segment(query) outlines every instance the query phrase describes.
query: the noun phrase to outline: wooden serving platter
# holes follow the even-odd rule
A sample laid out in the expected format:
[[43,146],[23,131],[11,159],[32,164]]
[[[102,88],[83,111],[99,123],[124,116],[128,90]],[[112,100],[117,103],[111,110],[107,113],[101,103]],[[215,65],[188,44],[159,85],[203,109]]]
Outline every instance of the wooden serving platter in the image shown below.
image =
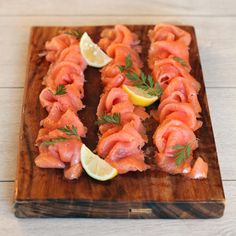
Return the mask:
[[[43,51],[45,42],[63,30],[78,29],[89,33],[96,43],[99,39],[100,32],[107,26],[91,26],[89,27],[33,27],[31,31],[27,74],[23,104],[18,156],[17,173],[14,200],[15,216],[20,217],[87,217],[110,218],[217,218],[223,215],[225,204],[225,200],[210,117],[197,44],[194,28],[190,26],[180,26],[191,34],[192,40],[190,48],[190,61],[192,68],[191,74],[201,83],[201,90],[199,96],[202,112],[203,127],[196,132],[199,142],[199,148],[195,152],[195,156],[202,155],[209,165],[209,171],[208,178],[204,180],[191,180],[178,176],[174,176],[158,171],[153,160],[154,148],[151,142],[151,137],[155,129],[155,122],[146,122],[150,141],[146,148],[147,159],[151,162],[152,168],[144,173],[136,172],[120,175],[107,182],[98,182],[89,177],[84,172],[78,180],[69,181],[64,179],[62,170],[52,169],[41,169],[35,166],[34,159],[38,154],[38,150],[34,144],[38,133],[40,120],[46,117],[47,112],[40,106],[39,95],[43,87],[42,80],[48,69],[49,65],[43,57],[37,55]],[[100,73],[98,69],[88,67],[85,72],[86,83],[85,84],[85,97],[83,101],[86,106],[84,110],[79,112],[79,116],[88,129],[87,138],[83,140],[86,145],[93,150],[98,140],[97,135],[97,128],[94,124],[96,120],[96,110],[102,90],[102,85],[100,81]],[[150,43],[147,36],[148,30],[154,26],[148,25],[128,25],[130,29],[136,32],[140,38],[143,51],[141,57],[145,64]],[[148,73],[147,63],[143,68]]]

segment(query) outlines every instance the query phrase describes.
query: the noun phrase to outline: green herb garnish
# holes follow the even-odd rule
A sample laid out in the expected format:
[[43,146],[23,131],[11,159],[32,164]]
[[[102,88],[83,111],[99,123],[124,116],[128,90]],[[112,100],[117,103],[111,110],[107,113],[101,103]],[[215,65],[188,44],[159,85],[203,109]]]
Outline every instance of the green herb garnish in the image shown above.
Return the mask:
[[63,128],[59,128],[57,129],[65,133],[66,135],[71,136],[76,136],[79,140],[80,138],[77,131],[76,127],[73,125],[72,125],[71,129],[69,125],[67,125]]
[[129,80],[133,81],[133,85],[145,91],[151,96],[156,96],[160,97],[162,94],[162,89],[159,83],[154,83],[153,79],[151,75],[146,76],[141,70],[141,72],[140,76],[136,73],[132,71],[133,64],[132,61],[130,54],[125,58],[125,65],[123,65],[119,66],[119,68],[122,73],[126,73],[125,75]]
[[181,65],[186,67],[187,65],[187,63],[181,58],[177,57],[173,57],[173,61],[174,60],[179,63],[181,64]]
[[83,33],[78,30],[73,30],[75,31],[67,31],[63,33],[73,36],[74,36],[79,39],[82,37]]
[[180,166],[184,160],[190,157],[191,153],[191,143],[188,144],[184,145],[182,145],[178,144],[174,146],[173,147],[172,149],[177,151],[174,153],[175,161],[177,166]]
[[60,142],[64,142],[68,140],[68,138],[60,137],[56,138],[50,140],[47,140],[43,142],[43,145],[50,146],[48,145],[53,145]]
[[[59,128],[57,129],[65,133],[66,135],[71,136],[75,136],[77,140],[81,140],[79,135],[78,134],[76,127],[73,124],[71,128],[70,129],[69,125],[67,125],[63,128]],[[56,138],[49,140],[44,141],[43,144],[47,146],[56,144],[57,143],[64,142],[68,140],[73,140],[74,138],[73,138],[60,137]]]
[[63,95],[67,93],[65,85],[59,85],[56,87],[56,91],[54,95]]
[[97,122],[95,122],[99,125],[108,123],[115,124],[120,124],[120,113],[115,113],[112,115],[106,115],[106,114],[100,117],[99,118]]
[[131,72],[133,73],[129,73],[126,75],[128,79],[133,81],[135,86],[145,91],[151,96],[155,96],[159,97],[161,96],[163,91],[162,90],[161,85],[160,87],[159,83],[154,84],[154,82],[151,75],[146,76],[142,71],[140,77],[139,77],[137,73]]
[[129,53],[128,55],[125,59],[125,65],[120,65],[119,68],[121,72],[128,72],[132,69],[133,65],[131,56]]

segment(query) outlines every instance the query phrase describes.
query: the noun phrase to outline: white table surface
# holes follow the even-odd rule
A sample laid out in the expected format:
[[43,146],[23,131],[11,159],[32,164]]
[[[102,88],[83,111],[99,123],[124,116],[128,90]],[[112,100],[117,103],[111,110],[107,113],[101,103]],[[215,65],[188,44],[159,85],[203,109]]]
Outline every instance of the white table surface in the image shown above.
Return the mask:
[[[35,1],[25,0],[0,0],[0,128],[0,235],[43,235],[67,235],[163,235],[236,235],[236,115],[236,0],[210,0],[206,1],[202,0],[193,1],[183,0],[138,0],[134,1],[124,0],[82,0],[39,0]],[[71,25],[96,25],[121,23],[132,24],[153,24],[161,22],[167,22],[179,24],[187,24],[195,26],[199,47],[204,76],[206,84],[210,110],[217,147],[226,199],[226,207],[224,216],[220,219],[204,220],[118,220],[96,219],[16,219],[12,209],[12,199],[13,195],[21,108],[26,66],[27,47],[30,27],[34,25],[50,25],[54,26]]]

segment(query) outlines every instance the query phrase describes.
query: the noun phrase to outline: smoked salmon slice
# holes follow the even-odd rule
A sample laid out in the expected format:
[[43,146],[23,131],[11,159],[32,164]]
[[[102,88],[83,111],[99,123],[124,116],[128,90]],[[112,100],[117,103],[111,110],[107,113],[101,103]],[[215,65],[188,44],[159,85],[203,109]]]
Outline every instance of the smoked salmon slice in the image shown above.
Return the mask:
[[194,131],[201,127],[202,123],[199,121],[198,121],[195,113],[191,105],[187,103],[180,102],[174,103],[169,103],[162,107],[162,109],[158,109],[158,115],[160,123],[161,123],[166,119],[170,120],[173,119],[181,120],[183,122],[190,128]]
[[55,95],[55,92],[50,91],[48,88],[43,89],[41,93],[39,98],[41,104],[49,113],[52,108],[54,103],[58,103],[62,112],[67,110],[69,109],[74,111],[75,112],[84,108],[84,106],[81,100],[82,97],[84,92],[77,89],[75,86],[71,85],[66,85],[65,88],[67,92],[65,94],[61,95]]
[[141,172],[146,170],[150,168],[150,166],[146,164],[145,165],[144,154],[142,153],[137,153],[137,154],[129,156],[127,156],[118,160],[113,161],[108,158],[104,159],[111,165],[115,168],[117,169],[119,174],[124,174],[131,171],[139,171]]
[[161,24],[156,25],[153,30],[150,30],[148,35],[150,39],[151,42],[162,41],[177,41],[182,43],[186,45],[187,46],[189,46],[191,42],[191,35],[187,32],[181,29],[180,28],[170,24],[165,24],[161,23]]
[[181,64],[172,57],[173,58],[168,58],[156,61],[155,61],[152,73],[153,77],[154,80],[160,84],[163,89],[165,89],[172,79],[176,77],[183,77],[189,80],[191,84],[196,91],[197,93],[200,89],[200,83],[193,78],[189,73],[189,72],[188,68],[187,68]]
[[202,179],[207,178],[208,170],[208,164],[200,157],[198,157],[194,164],[192,170],[191,168],[191,172],[186,175],[188,177],[194,179]]
[[60,55],[61,52],[65,49],[74,44],[78,44],[78,42],[76,38],[67,34],[61,34],[59,35],[54,37],[49,41],[46,42],[45,46],[46,52],[47,50],[46,59],[47,61],[52,62],[56,61]]
[[[169,173],[174,174],[185,174],[190,172],[191,170],[192,153],[198,146],[195,134],[193,132],[188,126],[181,121],[172,119],[173,120],[166,120],[158,127],[153,136],[153,141],[156,146],[158,151],[156,155],[157,164],[160,169]],[[176,161],[174,156],[175,152],[174,147],[176,145],[185,145],[191,143],[191,156],[184,161],[181,165],[177,166]]]
[[141,47],[140,47],[138,38],[136,34],[132,32],[126,27],[123,25],[117,25],[113,28],[107,28],[103,30],[101,34],[101,38],[98,44],[105,52],[111,46],[118,44],[126,45],[132,48],[136,49],[137,53],[141,51]]
[[187,46],[181,43],[172,41],[157,41],[151,45],[149,52],[149,61],[148,59],[149,66],[152,70],[154,67],[155,61],[157,61],[163,59],[168,58],[172,56],[179,58],[180,58],[185,62],[187,67],[190,68],[191,68],[189,64],[189,55],[188,48]]
[[48,73],[44,79],[44,82],[46,86],[53,90],[55,90],[58,85],[63,85],[72,84],[79,88],[83,87],[84,81],[84,75],[82,70],[80,66],[73,62],[67,61],[63,61],[53,65],[49,70]]
[[198,116],[201,111],[201,107],[200,105],[197,97],[198,93],[192,85],[190,81],[186,78],[182,77],[175,77],[175,78],[171,80],[167,87],[165,89],[161,97],[161,102],[170,97],[178,102],[189,103],[193,109],[197,117]]
[[80,47],[79,43],[75,43],[77,44],[72,44],[72,45],[66,48],[62,51],[61,52],[57,60],[57,64],[59,62],[67,61],[72,62],[80,66],[81,70],[84,71],[86,69],[87,65],[87,64],[84,58],[81,56]]

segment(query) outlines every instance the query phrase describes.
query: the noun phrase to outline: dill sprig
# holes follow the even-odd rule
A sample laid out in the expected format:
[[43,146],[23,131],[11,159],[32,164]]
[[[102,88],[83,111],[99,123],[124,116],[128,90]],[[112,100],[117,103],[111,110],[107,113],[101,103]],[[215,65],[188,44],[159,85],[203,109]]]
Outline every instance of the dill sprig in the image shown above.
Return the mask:
[[56,90],[57,91],[53,94],[56,95],[63,95],[67,93],[65,85],[57,85]]
[[125,59],[125,65],[123,65],[119,66],[119,68],[122,73],[126,73],[126,77],[130,80],[133,81],[133,85],[145,91],[151,96],[156,96],[160,97],[162,94],[162,89],[159,83],[157,82],[155,83],[151,75],[146,76],[141,70],[141,72],[140,77],[137,73],[133,72],[133,64],[132,59],[130,53]]
[[79,39],[82,37],[83,33],[81,31],[77,30],[72,30],[74,31],[68,31],[64,32],[64,33],[75,37]]
[[119,68],[121,72],[131,72],[129,71],[133,68],[133,64],[132,59],[130,54],[129,53],[125,59],[125,65],[120,65]]
[[134,73],[129,73],[126,75],[128,79],[133,81],[134,82],[134,86],[139,88],[145,91],[151,96],[155,96],[159,97],[161,96],[163,91],[160,85],[157,83],[154,84],[154,82],[151,75],[146,76],[142,71],[140,76],[139,78],[138,74],[133,72]]
[[185,67],[187,66],[187,63],[185,62],[186,61],[179,57],[173,57],[172,59],[179,63],[180,64]]
[[81,140],[79,135],[78,134],[76,127],[73,125],[72,125],[71,129],[69,125],[64,126],[66,127],[58,128],[58,130],[59,130],[66,134],[68,136],[75,136],[76,138],[59,137],[44,141],[43,144],[47,146],[57,144],[55,143],[65,142],[69,140],[71,140],[75,139],[80,141]]
[[120,113],[115,113],[112,115],[108,115],[106,114],[98,118],[98,121],[96,123],[99,125],[108,123],[115,124],[120,124]]
[[50,140],[45,140],[42,144],[47,146],[56,144],[57,143],[64,142],[68,140],[68,138],[60,137],[55,138]]
[[183,163],[182,162],[191,156],[191,143],[189,143],[185,145],[176,144],[178,145],[173,146],[172,150],[176,150],[176,152],[174,154],[176,165],[179,166]]
[[75,127],[73,124],[71,128],[69,125],[64,126],[66,127],[59,128],[57,129],[65,133],[66,135],[71,136],[75,136],[80,139],[80,138],[77,131],[76,127]]

